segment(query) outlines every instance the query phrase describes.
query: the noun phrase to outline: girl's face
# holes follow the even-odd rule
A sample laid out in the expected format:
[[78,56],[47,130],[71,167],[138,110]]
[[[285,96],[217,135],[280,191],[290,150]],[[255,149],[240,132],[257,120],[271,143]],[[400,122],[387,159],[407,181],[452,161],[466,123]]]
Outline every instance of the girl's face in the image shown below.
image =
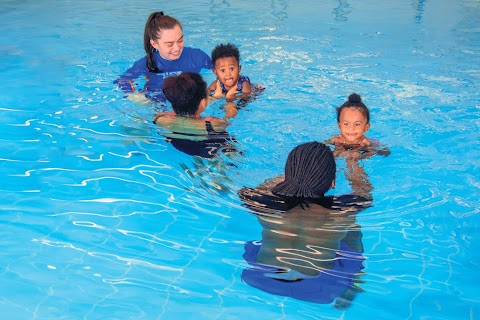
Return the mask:
[[238,62],[235,57],[223,57],[225,58],[220,58],[216,60],[215,64],[214,73],[222,84],[224,85],[227,90],[237,85],[241,68]]
[[168,60],[175,60],[179,59],[183,50],[184,46],[184,39],[182,30],[180,26],[176,25],[173,29],[166,29],[160,32],[160,37],[157,39],[151,39],[150,43],[159,53],[162,58]]
[[340,121],[338,122],[338,126],[341,132],[341,134],[347,143],[356,144],[360,143],[364,136],[364,133],[367,132],[370,126],[362,112],[355,108],[344,108],[341,112],[340,117]]

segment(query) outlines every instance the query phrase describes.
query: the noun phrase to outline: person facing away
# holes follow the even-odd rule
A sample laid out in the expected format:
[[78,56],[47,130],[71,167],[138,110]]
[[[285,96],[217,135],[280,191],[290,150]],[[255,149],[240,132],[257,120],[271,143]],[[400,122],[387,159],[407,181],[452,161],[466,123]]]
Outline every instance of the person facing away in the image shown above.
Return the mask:
[[240,54],[238,48],[233,44],[229,43],[217,45],[213,50],[211,56],[212,62],[214,67],[213,71],[217,79],[209,85],[209,92],[213,93],[213,98],[218,98],[225,96],[227,101],[232,101],[236,99],[245,99],[250,97],[252,92],[264,90],[260,85],[252,85],[249,77],[240,74],[241,69],[240,60]]
[[[195,48],[185,47],[183,31],[181,24],[178,20],[161,12],[152,12],[146,22],[144,32],[144,47],[146,56],[135,62],[133,66],[123,73],[119,78],[115,80],[121,90],[125,92],[129,98],[136,102],[142,103],[150,101],[157,102],[164,102],[165,98],[162,92],[162,86],[164,79],[173,74],[178,74],[183,71],[192,72],[200,72],[201,69],[212,69],[213,65],[210,57],[202,50]],[[139,83],[146,83],[142,86],[134,83],[137,79]]]
[[188,154],[208,158],[215,157],[218,151],[229,152],[235,151],[234,146],[228,142],[231,138],[226,129],[228,123],[228,119],[233,118],[238,112],[232,103],[228,103],[224,106],[225,114],[225,119],[213,117],[202,117],[202,113],[206,109],[208,101],[206,83],[200,74],[192,72],[182,72],[181,74],[171,76],[165,79],[163,86],[163,92],[166,98],[172,104],[173,111],[169,112],[159,112],[154,117],[154,123],[170,132],[161,133],[166,136],[168,141],[176,148]]
[[353,157],[347,159],[347,171],[346,176],[352,188],[350,195],[326,196],[326,192],[335,186],[336,165],[333,153],[325,144],[317,142],[308,142],[295,147],[289,154],[286,162],[284,175],[269,179],[256,188],[242,188],[238,193],[245,206],[253,211],[262,227],[262,240],[246,242],[243,258],[251,265],[242,272],[243,281],[254,287],[273,294],[285,296],[316,303],[330,303],[334,301],[337,308],[347,308],[355,294],[361,290],[357,285],[363,267],[363,250],[361,230],[355,219],[357,213],[369,207],[372,201],[371,185],[366,174]]
[[378,140],[371,140],[366,137],[365,134],[370,129],[370,113],[368,108],[362,101],[361,96],[355,93],[351,93],[347,101],[337,108],[337,122],[340,132],[341,133],[324,142],[335,146],[335,156],[343,155],[351,149],[359,150],[363,151],[362,158],[365,158],[377,153],[387,156],[391,153],[387,148],[380,148]]

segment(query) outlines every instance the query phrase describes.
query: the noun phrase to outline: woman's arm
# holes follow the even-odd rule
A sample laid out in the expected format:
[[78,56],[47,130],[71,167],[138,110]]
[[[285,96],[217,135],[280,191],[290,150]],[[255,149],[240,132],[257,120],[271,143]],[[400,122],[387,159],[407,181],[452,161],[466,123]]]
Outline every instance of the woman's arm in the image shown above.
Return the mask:
[[237,91],[237,86],[233,86],[226,94],[226,98],[227,102],[233,102],[234,100],[238,100],[250,98],[252,90],[251,85],[248,80],[244,80],[242,83],[242,91]]
[[365,172],[362,166],[359,165],[358,160],[361,156],[360,152],[355,152],[351,151],[351,155],[346,158],[347,170],[345,171],[345,175],[351,186],[353,191],[353,194],[361,196],[369,200],[373,200],[372,193],[373,187],[370,182],[368,176]]
[[139,77],[146,72],[146,59],[145,57],[135,62],[136,63],[113,82],[118,85],[121,90],[126,93],[131,93],[136,92],[136,90],[133,82]]
[[225,120],[228,120],[235,117],[238,113],[238,109],[236,107],[235,103],[231,102],[227,102],[225,106],[224,105],[225,115]]

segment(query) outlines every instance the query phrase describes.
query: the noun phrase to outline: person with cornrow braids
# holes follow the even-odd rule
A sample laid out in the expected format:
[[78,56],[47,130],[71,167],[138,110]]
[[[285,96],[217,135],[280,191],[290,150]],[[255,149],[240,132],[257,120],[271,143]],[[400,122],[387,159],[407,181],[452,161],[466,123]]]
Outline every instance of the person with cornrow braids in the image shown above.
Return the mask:
[[351,186],[353,192],[343,195],[325,195],[335,186],[336,166],[334,155],[329,147],[319,142],[308,142],[295,147],[288,156],[283,175],[267,180],[256,188],[245,187],[239,190],[238,194],[244,205],[255,214],[262,228],[262,240],[245,242],[243,257],[250,266],[242,271],[242,280],[253,287],[274,294],[311,302],[325,304],[335,302],[335,308],[347,308],[357,293],[363,290],[359,287],[364,262],[361,227],[356,223],[356,214],[372,204],[371,185],[366,174],[354,158],[347,158],[347,169],[345,175]]

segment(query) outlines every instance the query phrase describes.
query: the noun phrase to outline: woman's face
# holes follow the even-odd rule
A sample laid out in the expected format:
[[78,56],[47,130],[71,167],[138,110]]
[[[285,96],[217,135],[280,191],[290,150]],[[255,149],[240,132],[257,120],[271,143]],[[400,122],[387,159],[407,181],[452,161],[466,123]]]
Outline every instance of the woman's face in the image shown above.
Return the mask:
[[179,59],[182,53],[184,45],[184,39],[182,30],[180,26],[176,25],[173,29],[166,29],[160,32],[159,33],[160,37],[155,40],[151,39],[150,42],[153,47],[158,50],[161,57],[166,60],[175,60]]

